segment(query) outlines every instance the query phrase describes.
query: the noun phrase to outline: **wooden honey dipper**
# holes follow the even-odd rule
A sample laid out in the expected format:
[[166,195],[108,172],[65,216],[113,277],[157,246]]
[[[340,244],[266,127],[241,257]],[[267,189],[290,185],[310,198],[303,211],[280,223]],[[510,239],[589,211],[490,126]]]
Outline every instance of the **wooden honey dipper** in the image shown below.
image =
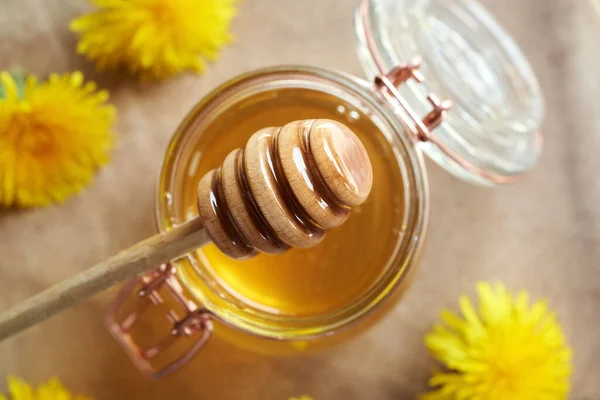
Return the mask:
[[266,128],[258,131],[249,140],[245,148],[232,151],[225,159],[221,167],[206,174],[198,185],[198,217],[170,230],[149,238],[77,275],[59,283],[24,301],[0,315],[0,341],[36,324],[117,283],[134,277],[140,273],[212,242],[225,254],[236,259],[250,258],[260,252],[278,254],[292,247],[308,248],[316,245],[323,237],[325,230],[339,226],[347,219],[352,208],[363,203],[370,192],[373,178],[371,164],[365,148],[353,132],[342,124],[331,120],[320,119],[291,122],[280,128]]

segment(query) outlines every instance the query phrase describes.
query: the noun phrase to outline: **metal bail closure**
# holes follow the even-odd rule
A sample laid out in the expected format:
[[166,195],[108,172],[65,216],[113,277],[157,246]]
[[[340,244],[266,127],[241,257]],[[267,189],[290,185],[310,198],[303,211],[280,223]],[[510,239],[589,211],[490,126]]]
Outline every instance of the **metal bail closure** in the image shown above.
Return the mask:
[[448,100],[440,101],[434,93],[430,93],[427,98],[433,109],[421,120],[402,97],[397,88],[410,79],[412,79],[419,83],[424,83],[424,78],[419,69],[421,62],[420,58],[416,57],[408,64],[398,66],[394,68],[386,75],[380,75],[376,76],[374,81],[376,90],[390,103],[395,110],[404,128],[414,135],[420,142],[432,142],[439,146],[444,146],[431,135],[431,131],[440,125],[449,109],[452,107],[452,102]]
[[[113,336],[126,352],[138,369],[151,378],[158,379],[175,371],[191,360],[210,337],[213,329],[212,314],[208,310],[199,307],[193,302],[185,297],[183,289],[174,276],[175,268],[168,262],[153,271],[140,276],[124,285],[108,308],[105,320],[106,324]],[[168,307],[165,315],[172,327],[163,337],[153,344],[145,347],[140,346],[134,337],[132,330],[143,314],[160,306]],[[177,350],[178,356],[172,361],[163,362],[158,366],[156,360],[159,355],[166,356],[168,350],[175,352],[174,348],[181,348],[185,350]],[[126,302],[134,298],[133,310],[120,318]],[[180,309],[179,313],[169,305],[173,304]]]

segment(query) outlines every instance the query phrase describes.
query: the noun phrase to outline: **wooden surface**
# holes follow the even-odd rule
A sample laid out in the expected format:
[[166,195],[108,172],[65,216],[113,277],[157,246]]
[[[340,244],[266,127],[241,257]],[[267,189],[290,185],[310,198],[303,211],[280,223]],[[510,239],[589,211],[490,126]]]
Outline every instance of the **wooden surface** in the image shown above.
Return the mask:
[[[99,399],[286,399],[290,395],[306,393],[317,399],[410,399],[423,390],[432,366],[421,340],[442,307],[454,307],[459,293],[472,293],[475,280],[501,280],[514,289],[527,288],[534,297],[547,297],[559,315],[574,350],[573,400],[600,399],[600,333],[600,179],[600,115],[597,106],[600,89],[600,17],[585,0],[485,1],[524,48],[541,80],[547,102],[544,154],[536,171],[518,186],[489,190],[462,183],[430,164],[432,211],[429,244],[416,280],[404,299],[378,327],[349,346],[301,359],[273,360],[230,349],[217,341],[183,371],[160,382],[147,381],[133,367],[102,325],[102,315],[112,292],[102,294],[16,338],[0,344],[0,375],[18,374],[36,383],[56,375],[70,387]],[[6,307],[152,234],[155,179],[166,143],[181,119],[201,96],[221,82],[251,68],[283,63],[304,63],[362,74],[354,49],[352,21],[355,0],[245,0],[234,26],[239,39],[203,77],[186,76],[158,85],[142,87],[119,75],[99,75],[74,52],[74,37],[67,29],[68,20],[86,8],[79,1],[5,0],[0,3],[0,69],[16,64],[36,73],[80,69],[112,91],[112,99],[119,109],[118,140],[112,163],[99,174],[87,192],[63,205],[40,210],[0,213],[0,307]]]

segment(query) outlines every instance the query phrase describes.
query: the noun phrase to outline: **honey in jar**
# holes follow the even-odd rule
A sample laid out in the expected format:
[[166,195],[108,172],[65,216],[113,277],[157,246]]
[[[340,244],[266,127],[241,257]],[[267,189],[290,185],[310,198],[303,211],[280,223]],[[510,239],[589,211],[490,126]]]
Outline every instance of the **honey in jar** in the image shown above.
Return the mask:
[[243,146],[253,133],[267,126],[282,126],[294,120],[317,118],[335,119],[345,124],[359,137],[367,149],[372,162],[375,180],[371,194],[366,203],[354,210],[350,218],[341,226],[328,232],[320,244],[310,249],[292,249],[280,255],[261,254],[248,260],[238,261],[226,256],[213,245],[206,246],[195,253],[194,264],[210,271],[226,290],[241,302],[274,314],[307,317],[330,313],[344,308],[366,293],[383,273],[388,261],[392,257],[402,222],[402,179],[394,154],[385,138],[367,116],[353,106],[333,96],[321,92],[297,88],[289,88],[249,97],[218,117],[205,129],[185,167],[189,175],[183,184],[183,200],[179,205],[181,214],[190,219],[197,215],[196,190],[199,180],[210,170],[219,166],[230,151]]
[[[296,120],[329,119],[340,121],[356,134],[363,143],[371,160],[374,178],[370,196],[342,226],[328,231],[321,243],[311,249],[292,249],[281,255],[261,255],[240,262],[227,257],[211,244],[162,266],[125,286],[107,313],[108,327],[139,368],[149,375],[159,377],[180,367],[197,354],[213,334],[231,343],[268,354],[296,353],[340,343],[366,329],[393,307],[406,288],[421,254],[428,224],[429,191],[423,157],[424,153],[453,175],[474,183],[492,185],[514,182],[534,166],[540,151],[539,127],[543,113],[543,102],[535,76],[518,47],[476,1],[417,0],[410,2],[364,0],[355,17],[359,55],[369,80],[313,67],[272,67],[241,75],[220,86],[199,102],[177,129],[166,152],[158,184],[156,219],[159,231],[166,231],[197,216],[196,187],[204,174],[220,165],[230,151],[243,146],[253,133],[267,127],[279,127]],[[132,333],[137,324],[146,335],[151,329],[139,322],[140,313],[147,312],[152,304],[162,306],[168,322],[163,341],[143,343]],[[119,315],[126,298],[133,293],[141,294],[135,313]],[[165,352],[174,342],[184,350],[174,357]],[[168,361],[158,366],[154,358],[158,353]],[[417,54],[423,56],[423,65],[410,59]],[[455,103],[449,112],[449,104],[430,92]]]
[[[394,133],[397,128],[374,96],[367,100],[363,96],[371,92],[361,83],[350,78],[313,68],[271,68],[249,74],[219,87],[193,110],[179,128],[167,152],[159,184],[157,220],[162,231],[197,217],[197,185],[204,175],[221,164],[229,152],[244,145],[252,134],[266,127],[279,127],[296,120],[327,119],[340,121],[356,134],[367,150],[373,169],[373,186],[367,201],[353,211],[343,226],[328,230],[321,243],[309,249],[292,249],[277,255],[262,254],[246,260],[235,260],[226,256],[214,245],[208,245],[173,262],[177,279],[187,294],[220,323],[214,324],[215,334],[226,335],[230,341],[260,351],[279,354],[281,349],[296,351],[300,342],[303,350],[319,347],[325,342],[339,343],[344,335],[336,334],[341,330],[350,334],[352,322],[375,313],[392,293],[399,295],[422,242],[414,240],[416,234],[420,239],[424,226],[424,207],[419,201],[425,188],[424,177],[416,166],[422,162],[408,138],[403,139]],[[357,326],[364,328],[370,326],[366,322]]]

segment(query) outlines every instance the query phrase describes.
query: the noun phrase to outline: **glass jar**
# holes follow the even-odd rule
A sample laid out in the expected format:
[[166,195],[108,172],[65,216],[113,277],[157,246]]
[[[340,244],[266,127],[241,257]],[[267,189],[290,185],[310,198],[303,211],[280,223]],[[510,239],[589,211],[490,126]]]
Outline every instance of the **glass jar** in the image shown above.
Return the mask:
[[[539,127],[544,109],[538,85],[527,62],[516,46],[480,5],[471,0],[365,0],[356,13],[358,52],[369,80],[311,67],[274,67],[248,73],[219,86],[192,110],[175,133],[166,152],[158,186],[156,217],[159,231],[167,230],[196,216],[196,184],[205,173],[221,164],[228,152],[244,145],[251,134],[267,126],[281,126],[294,120],[324,118],[339,120],[356,133],[365,145],[374,167],[373,191],[366,203],[357,209],[343,226],[328,233],[323,242],[313,249],[293,249],[281,256],[260,255],[248,261],[230,260],[211,244],[162,266],[125,285],[106,313],[109,329],[141,370],[155,378],[171,372],[193,357],[213,333],[237,345],[267,354],[298,354],[336,344],[364,331],[393,307],[410,280],[418,262],[428,223],[429,194],[423,154],[427,155],[451,173],[472,182],[489,185],[514,182],[534,165],[540,151]],[[165,326],[148,328],[165,321]],[[410,58],[419,53],[421,60]]]

